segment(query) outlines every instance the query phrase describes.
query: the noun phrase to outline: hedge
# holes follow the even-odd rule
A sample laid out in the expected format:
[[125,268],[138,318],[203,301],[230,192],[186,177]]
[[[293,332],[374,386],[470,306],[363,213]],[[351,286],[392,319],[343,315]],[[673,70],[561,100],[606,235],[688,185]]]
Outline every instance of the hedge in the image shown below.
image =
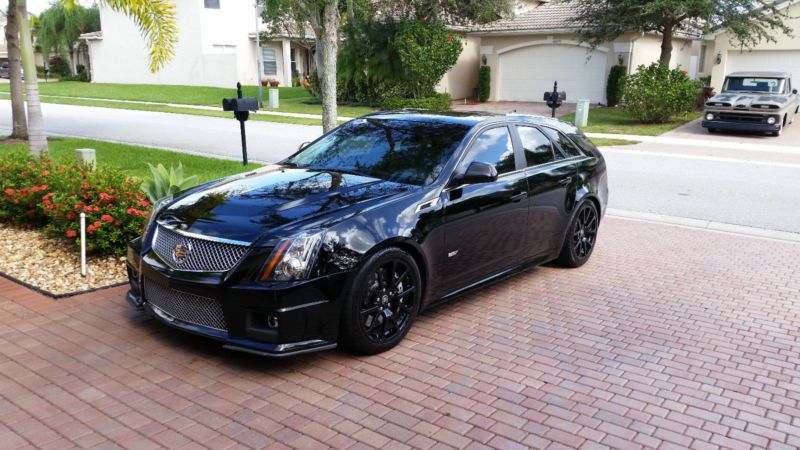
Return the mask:
[[387,110],[418,109],[422,110],[445,111],[451,108],[452,99],[449,93],[441,93],[428,97],[415,99],[413,98],[390,98],[384,101],[382,105],[382,109]]

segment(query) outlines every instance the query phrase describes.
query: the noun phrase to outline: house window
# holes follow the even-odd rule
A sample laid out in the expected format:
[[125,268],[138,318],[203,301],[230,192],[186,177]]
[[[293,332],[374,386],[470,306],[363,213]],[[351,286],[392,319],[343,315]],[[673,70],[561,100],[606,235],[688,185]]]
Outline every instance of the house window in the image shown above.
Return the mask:
[[275,48],[263,47],[262,49],[263,71],[264,75],[277,75],[277,53]]
[[204,5],[206,9],[220,9],[220,0],[204,0]]
[[705,61],[706,57],[707,47],[706,45],[701,45],[699,59],[699,69],[698,69],[700,73],[705,73]]

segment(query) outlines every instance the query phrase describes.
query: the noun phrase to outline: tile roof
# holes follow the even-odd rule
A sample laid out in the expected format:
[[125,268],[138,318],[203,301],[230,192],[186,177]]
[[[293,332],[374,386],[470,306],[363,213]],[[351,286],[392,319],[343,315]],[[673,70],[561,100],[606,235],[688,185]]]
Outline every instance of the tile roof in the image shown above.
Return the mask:
[[512,17],[501,19],[487,24],[471,27],[471,32],[526,31],[567,30],[573,30],[578,27],[568,20],[575,15],[575,5],[570,3],[555,2],[551,3],[546,3],[533,9],[526,11],[517,13]]

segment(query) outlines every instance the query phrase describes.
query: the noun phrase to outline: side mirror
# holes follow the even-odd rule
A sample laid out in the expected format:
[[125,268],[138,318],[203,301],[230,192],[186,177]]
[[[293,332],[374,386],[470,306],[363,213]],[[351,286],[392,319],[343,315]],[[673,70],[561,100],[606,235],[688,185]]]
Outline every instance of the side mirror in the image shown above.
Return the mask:
[[474,184],[492,182],[497,181],[498,175],[496,168],[491,164],[480,162],[472,162],[468,167],[465,173],[458,177],[457,180],[462,183]]
[[796,95],[798,94],[798,90],[796,89],[795,89],[791,92]]
[[312,143],[308,142],[304,142],[300,144],[298,148],[298,151],[300,151],[304,149],[310,145]]

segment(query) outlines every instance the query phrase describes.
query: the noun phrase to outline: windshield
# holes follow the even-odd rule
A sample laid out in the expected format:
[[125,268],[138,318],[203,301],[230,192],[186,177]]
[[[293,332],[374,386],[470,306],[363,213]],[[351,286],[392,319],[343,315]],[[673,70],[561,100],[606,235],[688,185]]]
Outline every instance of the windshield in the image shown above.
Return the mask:
[[785,79],[775,78],[738,77],[737,77],[728,77],[725,82],[722,92],[743,92],[779,94],[784,92]]
[[401,183],[420,185],[434,182],[470,128],[468,125],[438,121],[418,121],[368,118],[354,120],[336,130],[284,162],[298,167],[349,172]]

